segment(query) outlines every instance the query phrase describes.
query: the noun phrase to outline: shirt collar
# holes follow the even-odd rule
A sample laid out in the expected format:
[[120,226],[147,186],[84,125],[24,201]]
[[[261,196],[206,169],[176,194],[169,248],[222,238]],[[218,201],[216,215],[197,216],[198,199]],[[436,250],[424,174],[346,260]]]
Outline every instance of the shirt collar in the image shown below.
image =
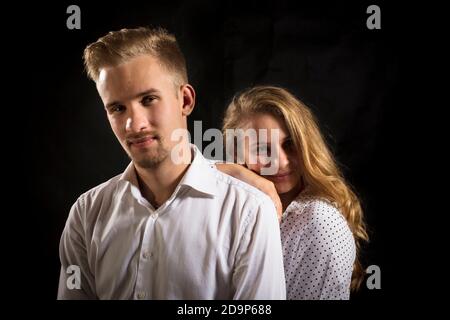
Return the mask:
[[119,179],[119,181],[128,182],[136,186],[138,186],[138,182],[136,174],[135,169],[133,162],[130,162],[126,169],[125,170],[122,174]]
[[133,162],[132,163],[131,161],[125,170],[122,174],[119,179],[119,183],[125,184],[130,186],[130,190],[133,196],[140,202],[143,198],[144,199],[140,191],[137,177],[135,169]]
[[284,220],[290,214],[298,210],[298,203],[300,203],[302,198],[306,196],[309,192],[310,190],[310,186],[305,186],[294,199],[287,207],[283,213],[282,216],[282,220]]
[[[213,195],[217,195],[218,190],[217,189],[215,175],[215,167],[213,163],[204,157],[198,148],[193,144],[191,144],[192,160],[190,165],[187,171],[181,180],[178,186],[188,186],[202,193]],[[120,177],[118,182],[127,182],[132,185],[131,192],[140,194],[138,182],[135,169],[133,162],[130,163]]]
[[215,173],[215,167],[213,163],[205,158],[200,151],[195,145],[191,144],[191,148],[193,156],[193,159],[186,173],[180,182],[180,185],[188,186],[200,192],[211,195],[217,195],[218,190],[217,189]]

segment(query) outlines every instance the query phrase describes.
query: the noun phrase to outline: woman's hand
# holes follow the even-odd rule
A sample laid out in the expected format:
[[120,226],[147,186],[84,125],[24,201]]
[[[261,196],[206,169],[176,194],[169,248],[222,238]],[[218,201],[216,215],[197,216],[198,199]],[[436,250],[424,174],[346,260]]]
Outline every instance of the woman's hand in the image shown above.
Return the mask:
[[281,222],[282,210],[282,205],[274,184],[269,180],[262,177],[252,171],[248,169],[243,166],[233,163],[215,163],[217,169],[236,178],[245,182],[255,187],[268,195],[273,201],[277,211],[278,221]]

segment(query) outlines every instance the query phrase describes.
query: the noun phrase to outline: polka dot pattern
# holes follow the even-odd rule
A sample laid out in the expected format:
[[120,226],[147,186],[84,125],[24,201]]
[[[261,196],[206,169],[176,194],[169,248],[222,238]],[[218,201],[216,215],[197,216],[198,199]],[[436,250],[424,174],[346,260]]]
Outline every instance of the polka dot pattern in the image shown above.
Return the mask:
[[322,300],[349,299],[351,278],[356,251],[354,238],[345,219],[336,207],[326,200],[306,195],[300,194],[288,207],[284,213],[281,225],[281,236],[283,249],[286,280],[287,300]]

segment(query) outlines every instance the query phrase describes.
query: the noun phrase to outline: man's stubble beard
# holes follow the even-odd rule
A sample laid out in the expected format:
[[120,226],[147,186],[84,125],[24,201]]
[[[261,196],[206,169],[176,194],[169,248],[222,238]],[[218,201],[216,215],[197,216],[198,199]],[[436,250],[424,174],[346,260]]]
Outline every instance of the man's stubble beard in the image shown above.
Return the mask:
[[145,151],[137,153],[141,153],[136,156],[134,156],[128,148],[127,153],[131,160],[137,165],[142,168],[151,169],[156,167],[162,163],[169,155],[170,151],[164,147],[162,142],[160,138],[157,141],[157,146]]

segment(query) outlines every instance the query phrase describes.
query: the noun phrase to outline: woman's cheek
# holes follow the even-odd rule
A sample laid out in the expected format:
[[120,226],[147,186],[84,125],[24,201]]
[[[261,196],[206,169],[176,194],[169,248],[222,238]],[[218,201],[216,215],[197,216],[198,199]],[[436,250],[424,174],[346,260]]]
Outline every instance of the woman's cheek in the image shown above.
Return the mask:
[[256,164],[246,163],[247,168],[257,173],[260,173],[260,165]]

